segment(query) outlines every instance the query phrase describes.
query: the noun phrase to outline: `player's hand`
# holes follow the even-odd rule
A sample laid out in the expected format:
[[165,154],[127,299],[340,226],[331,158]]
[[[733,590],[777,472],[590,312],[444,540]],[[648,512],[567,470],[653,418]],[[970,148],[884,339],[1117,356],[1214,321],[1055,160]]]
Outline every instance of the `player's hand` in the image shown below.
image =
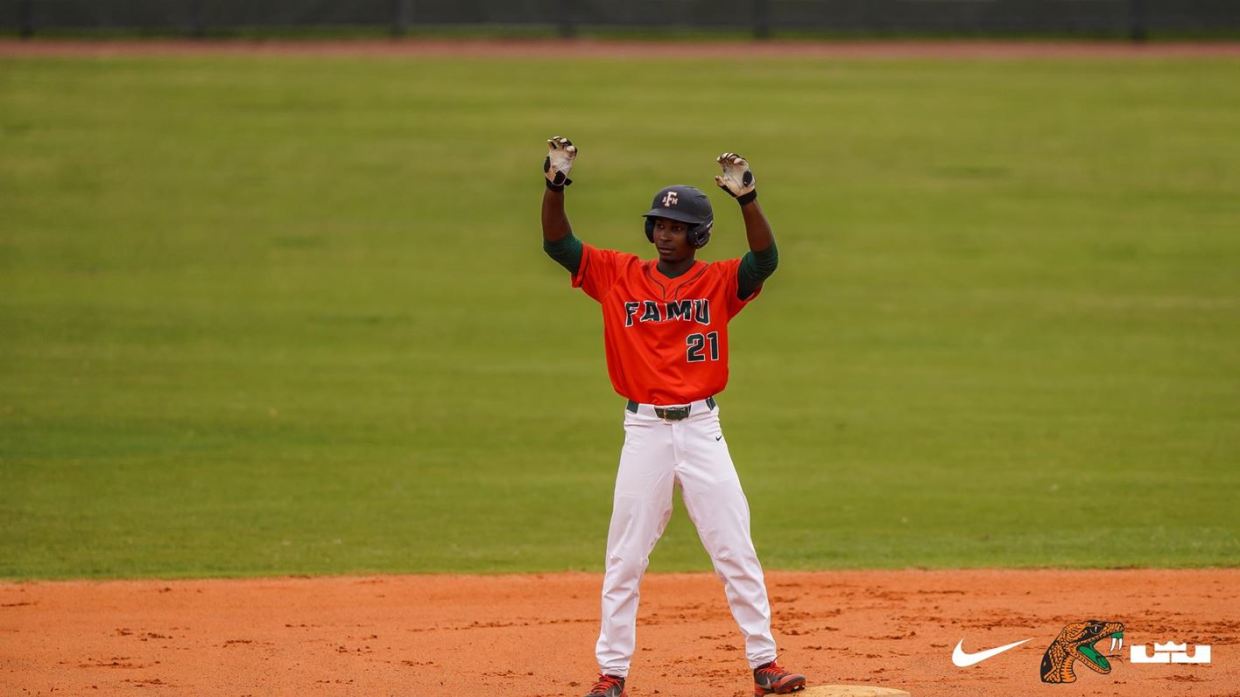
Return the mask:
[[543,167],[548,187],[557,190],[562,190],[563,187],[572,183],[568,176],[577,155],[577,149],[568,138],[557,136],[547,139],[548,153]]
[[716,159],[722,169],[722,174],[715,177],[717,186],[736,199],[743,205],[756,198],[756,182],[748,162],[738,154],[730,152],[725,152]]

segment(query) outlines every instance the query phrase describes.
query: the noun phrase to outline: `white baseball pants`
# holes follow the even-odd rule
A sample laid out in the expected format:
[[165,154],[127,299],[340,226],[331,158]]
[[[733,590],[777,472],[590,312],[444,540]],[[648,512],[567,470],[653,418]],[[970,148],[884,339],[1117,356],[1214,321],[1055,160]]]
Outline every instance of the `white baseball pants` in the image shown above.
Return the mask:
[[625,440],[620,458],[607,544],[606,565],[602,593],[602,619],[596,654],[601,672],[626,678],[635,646],[640,581],[648,565],[649,555],[664,531],[672,513],[674,484],[680,484],[684,504],[723,584],[731,612],[744,637],[747,657],[751,669],[776,659],[776,649],[770,626],[770,611],[763,573],[750,534],[750,510],[721,430],[718,408],[712,401],[693,402],[688,418],[671,422],[657,417],[651,405],[639,405],[636,413],[625,410]]

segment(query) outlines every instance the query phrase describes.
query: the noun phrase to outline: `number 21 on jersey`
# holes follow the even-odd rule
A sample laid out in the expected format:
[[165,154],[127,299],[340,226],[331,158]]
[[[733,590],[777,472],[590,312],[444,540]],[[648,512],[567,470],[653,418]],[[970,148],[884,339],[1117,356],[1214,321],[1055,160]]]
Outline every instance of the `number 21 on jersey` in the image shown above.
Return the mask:
[[700,362],[708,360],[715,361],[719,360],[718,332],[713,331],[706,334],[694,333],[686,337],[686,343],[687,347],[686,358],[688,362]]

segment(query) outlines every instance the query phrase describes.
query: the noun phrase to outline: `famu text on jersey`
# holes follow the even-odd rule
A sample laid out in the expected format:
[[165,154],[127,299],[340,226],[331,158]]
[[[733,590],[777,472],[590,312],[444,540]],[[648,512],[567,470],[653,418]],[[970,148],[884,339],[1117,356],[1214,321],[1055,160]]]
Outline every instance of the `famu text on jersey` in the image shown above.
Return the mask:
[[710,325],[710,304],[708,299],[686,299],[684,300],[659,302],[651,300],[639,301],[628,301],[624,303],[625,317],[625,327],[631,327],[636,322],[692,321],[705,325]]

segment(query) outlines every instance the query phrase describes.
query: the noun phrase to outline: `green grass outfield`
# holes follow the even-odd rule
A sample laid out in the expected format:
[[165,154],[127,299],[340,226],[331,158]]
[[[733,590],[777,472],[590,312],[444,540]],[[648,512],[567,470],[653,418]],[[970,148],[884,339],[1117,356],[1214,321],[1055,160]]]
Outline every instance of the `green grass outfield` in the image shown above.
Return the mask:
[[[710,184],[717,152],[734,149],[750,157],[781,246],[781,267],[760,299],[733,323],[732,379],[720,412],[753,510],[755,541],[768,568],[1019,566],[1237,565],[1240,551],[1240,61],[1224,59],[1037,61],[632,60],[241,57],[0,59],[0,577],[30,578],[601,569],[623,405],[606,380],[598,309],[541,250],[538,218],[544,138],[565,133],[582,147],[569,207],[578,236],[598,245],[647,254],[639,213],[665,183]],[[653,571],[710,568],[691,525],[680,510],[653,557]],[[739,213],[712,187],[718,222],[707,260],[745,251]]]

